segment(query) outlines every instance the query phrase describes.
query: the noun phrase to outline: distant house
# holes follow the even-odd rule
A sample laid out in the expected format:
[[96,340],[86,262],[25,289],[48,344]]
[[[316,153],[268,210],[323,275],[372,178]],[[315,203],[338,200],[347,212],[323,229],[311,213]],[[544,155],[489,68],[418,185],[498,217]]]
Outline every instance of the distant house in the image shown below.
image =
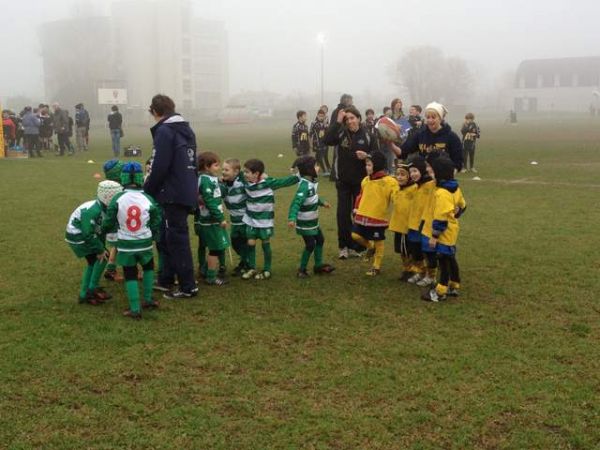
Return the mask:
[[518,67],[513,91],[511,108],[518,112],[577,111],[590,111],[591,107],[598,111],[600,107],[600,56],[596,57],[578,57],[550,59],[524,60]]

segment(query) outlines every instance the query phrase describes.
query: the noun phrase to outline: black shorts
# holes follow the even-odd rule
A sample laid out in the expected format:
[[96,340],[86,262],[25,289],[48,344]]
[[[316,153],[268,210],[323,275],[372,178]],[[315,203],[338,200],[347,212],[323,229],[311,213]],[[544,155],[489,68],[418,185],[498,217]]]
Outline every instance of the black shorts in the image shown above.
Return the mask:
[[370,241],[374,241],[385,240],[385,232],[388,227],[380,227],[366,226],[358,224],[354,224],[351,231],[361,236],[365,239]]

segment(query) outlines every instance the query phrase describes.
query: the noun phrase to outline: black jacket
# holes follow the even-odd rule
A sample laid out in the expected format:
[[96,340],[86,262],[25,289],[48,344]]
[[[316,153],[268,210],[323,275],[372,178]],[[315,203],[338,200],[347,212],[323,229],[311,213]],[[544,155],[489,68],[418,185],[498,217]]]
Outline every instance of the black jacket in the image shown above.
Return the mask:
[[345,183],[352,184],[360,184],[362,180],[366,175],[365,161],[358,159],[355,152],[361,150],[369,154],[376,150],[376,140],[372,138],[365,127],[361,125],[359,129],[354,133],[350,132],[346,127],[334,120],[331,124],[323,140],[326,145],[336,146],[337,153],[336,166],[337,179]]
[[405,158],[412,153],[419,152],[425,156],[432,151],[445,152],[453,162],[457,170],[461,170],[463,165],[463,146],[461,140],[456,133],[453,132],[447,123],[443,123],[441,128],[437,133],[432,133],[427,126],[409,137],[401,147],[402,153],[402,158]]
[[178,113],[162,120],[151,128],[154,148],[153,149],[150,173],[144,185],[144,191],[155,198],[160,205],[175,204],[189,207],[191,212],[196,208],[198,201],[198,181],[196,163],[196,140],[195,135],[189,124]]
[[112,113],[108,115],[107,120],[109,124],[109,128],[110,130],[119,129],[122,127],[122,117],[121,113],[117,111]]

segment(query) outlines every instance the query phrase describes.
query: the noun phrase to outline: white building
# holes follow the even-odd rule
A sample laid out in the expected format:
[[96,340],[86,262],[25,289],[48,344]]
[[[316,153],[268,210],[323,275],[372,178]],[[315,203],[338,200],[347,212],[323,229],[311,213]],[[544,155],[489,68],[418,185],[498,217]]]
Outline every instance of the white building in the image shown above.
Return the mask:
[[[163,93],[172,97],[180,110],[196,110],[211,115],[227,104],[229,75],[227,34],[223,23],[194,17],[190,0],[125,0],[113,3],[111,15],[106,17],[68,19],[42,25],[40,35],[44,63],[46,99],[69,103],[82,101],[93,110],[98,88],[127,88],[128,109],[147,109],[153,94]],[[100,24],[89,30],[89,23]],[[81,47],[82,51],[72,51]]]
[[600,57],[573,57],[556,59],[526,60],[519,65],[516,75],[514,88],[512,92],[511,105],[507,105],[517,112],[578,111],[588,111],[592,108],[598,109],[600,105]]

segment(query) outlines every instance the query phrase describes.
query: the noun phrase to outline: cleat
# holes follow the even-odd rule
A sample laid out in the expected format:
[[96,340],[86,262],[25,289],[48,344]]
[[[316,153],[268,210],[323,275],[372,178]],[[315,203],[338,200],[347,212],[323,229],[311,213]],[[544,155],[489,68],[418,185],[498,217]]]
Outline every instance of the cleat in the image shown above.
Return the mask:
[[258,273],[253,277],[257,280],[267,280],[271,278],[271,272],[269,271],[263,271]]
[[142,316],[141,312],[134,312],[130,310],[127,310],[122,313],[122,314],[124,317],[128,317],[132,319],[138,320],[142,319]]
[[249,269],[249,270],[243,273],[242,278],[244,280],[248,280],[254,278],[258,273],[258,271],[254,269]]
[[456,288],[449,288],[447,294],[445,294],[449,297],[459,297],[459,290]]
[[153,286],[153,290],[163,292],[168,292],[172,290],[174,286],[170,285],[162,285],[158,283],[155,283]]
[[170,291],[163,294],[163,298],[170,300],[182,299],[186,299],[195,297],[197,295],[198,289],[196,288],[190,292],[186,292],[179,290],[180,289]]
[[226,280],[222,278],[218,277],[211,281],[207,279],[206,281],[205,279],[205,284],[213,286],[222,286],[226,284],[227,284],[227,280]]
[[345,248],[340,249],[338,259],[343,260],[344,260],[348,259],[349,255],[348,248],[345,247]]
[[432,278],[428,276],[426,276],[417,281],[416,284],[417,286],[422,287],[428,287],[435,283],[435,279]]
[[380,274],[380,269],[374,268],[370,268],[365,274],[368,276],[376,276]]
[[101,302],[105,302],[113,297],[102,288],[100,287],[96,287],[90,294],[92,297],[94,299]]
[[309,278],[309,276],[310,276],[306,270],[307,269],[298,269],[297,274],[297,278]]
[[446,300],[446,295],[439,295],[435,289],[430,289],[426,291],[421,296],[422,300],[432,302],[440,302]]
[[415,284],[421,280],[423,278],[421,274],[420,273],[416,273],[406,280],[408,281],[407,282],[411,284]]
[[142,301],[142,308],[145,309],[158,309],[159,307],[160,306],[158,301],[155,301],[153,300],[149,302],[144,301],[143,303]]
[[313,272],[316,274],[329,274],[335,271],[335,267],[329,264],[324,264],[318,267],[314,267]]

